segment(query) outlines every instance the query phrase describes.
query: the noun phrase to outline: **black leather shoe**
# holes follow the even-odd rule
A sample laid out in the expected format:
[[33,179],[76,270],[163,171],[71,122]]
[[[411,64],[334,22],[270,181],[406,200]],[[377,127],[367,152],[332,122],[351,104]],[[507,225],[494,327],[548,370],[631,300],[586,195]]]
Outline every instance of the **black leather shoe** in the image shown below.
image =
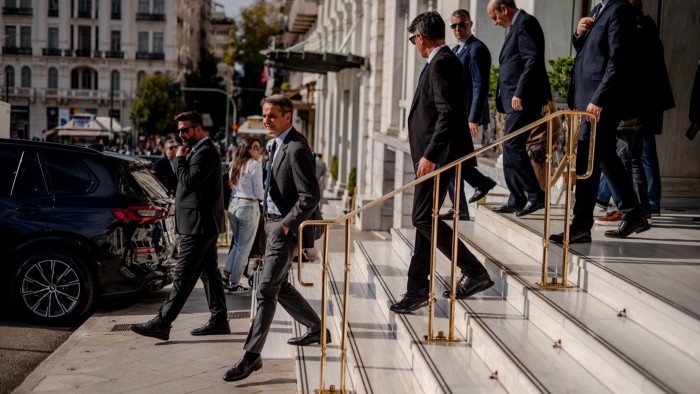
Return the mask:
[[[462,276],[456,285],[456,299],[463,299],[492,287],[494,283],[486,271],[485,273],[479,276],[470,278],[465,275]],[[450,298],[450,290],[446,290],[443,294],[443,298]]]
[[[591,243],[592,241],[591,235],[590,231],[578,230],[574,229],[570,229],[570,234],[569,244],[584,243]],[[561,234],[551,234],[549,240],[559,244],[563,244],[564,234],[560,233]]]
[[520,210],[516,212],[516,217],[519,217],[527,215],[543,208],[544,208],[545,204],[544,201],[540,201],[534,202],[528,201],[528,203]]
[[[455,210],[451,209],[449,211],[443,214],[439,215],[439,219],[444,220],[453,220],[454,215],[454,211]],[[468,211],[460,211],[458,220],[462,221],[466,221],[470,220],[470,217]]]
[[133,324],[130,326],[130,330],[142,336],[151,337],[167,341],[169,339],[169,335],[171,327],[170,325],[164,325],[155,318],[148,322],[139,324]]
[[230,334],[230,327],[228,321],[220,323],[216,323],[209,321],[204,326],[191,330],[190,334],[194,336],[215,335],[226,334]]
[[486,196],[490,190],[491,190],[495,187],[497,183],[492,179],[488,177],[488,182],[474,189],[474,193],[472,197],[468,201],[468,203],[472,203],[480,200]]
[[[309,331],[302,336],[290,338],[287,342],[288,344],[298,346],[305,346],[313,344],[320,344],[321,340],[321,330],[313,331],[314,332]],[[326,333],[326,344],[331,343],[331,336],[329,331],[327,328]]]
[[242,358],[238,361],[238,363],[228,370],[223,377],[223,380],[228,381],[236,381],[244,379],[254,372],[262,368],[262,357],[258,357],[255,361],[249,362]]
[[643,216],[640,222],[630,222],[623,220],[620,224],[617,230],[610,230],[605,232],[605,237],[618,238],[625,238],[633,233],[640,233],[648,230],[652,227],[648,223],[646,219]]
[[518,207],[507,203],[499,207],[495,207],[491,210],[498,213],[513,213],[521,210],[522,209]]
[[428,288],[420,289],[419,290],[409,291],[403,296],[402,300],[390,306],[390,310],[396,313],[403,314],[407,313],[412,312],[421,308],[428,305],[429,301],[428,296]]

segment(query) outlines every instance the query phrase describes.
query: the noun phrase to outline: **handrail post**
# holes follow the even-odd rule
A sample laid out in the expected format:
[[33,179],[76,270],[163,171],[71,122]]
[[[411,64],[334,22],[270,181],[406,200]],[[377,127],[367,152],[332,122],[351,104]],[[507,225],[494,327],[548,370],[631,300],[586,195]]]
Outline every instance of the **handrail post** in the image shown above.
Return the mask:
[[350,227],[352,223],[352,218],[348,218],[346,222],[345,231],[345,262],[344,281],[344,293],[342,317],[342,334],[341,347],[340,380],[340,388],[342,393],[346,392],[346,370],[345,366],[347,361],[347,342],[348,320],[348,305],[350,281],[350,264],[351,242],[351,231]]
[[453,223],[452,251],[451,268],[450,300],[449,323],[448,338],[451,342],[456,340],[454,336],[455,322],[456,286],[456,271],[458,252],[458,228],[460,209],[461,191],[463,182],[461,173],[463,163],[456,166],[454,182],[454,187],[453,210],[454,212]]
[[[566,286],[565,275],[568,268],[568,258],[569,252],[570,230],[569,225],[571,214],[570,215],[571,206],[571,199],[573,187],[574,187],[573,182],[576,178],[573,174],[575,174],[574,163],[574,140],[573,136],[577,134],[573,132],[575,127],[578,128],[580,124],[579,116],[571,116],[569,119],[569,137],[567,140],[567,171],[566,194],[565,203],[564,226],[563,248],[562,269],[563,273],[561,285]],[[553,280],[553,284],[556,284],[556,276]]]
[[437,244],[437,231],[439,208],[439,197],[440,173],[438,173],[434,176],[433,195],[432,226],[431,233],[430,269],[428,304],[429,309],[428,330],[428,334],[426,338],[429,341],[434,339],[433,332],[434,323],[435,301],[434,289],[435,285],[436,254]]
[[[322,275],[321,298],[321,346],[320,369],[320,384],[321,390],[325,390],[325,371],[327,354],[326,353],[327,348],[326,339],[327,298],[327,288],[328,266],[329,226],[324,233],[324,243],[322,261]],[[298,252],[300,262],[301,260],[302,254],[300,249]],[[301,239],[301,230],[299,238]]]
[[542,245],[543,249],[542,274],[541,281],[542,285],[547,283],[547,277],[549,254],[549,241],[551,213],[551,188],[552,176],[551,172],[552,162],[552,148],[553,144],[552,137],[552,120],[548,120],[547,126],[546,167],[546,178],[545,201],[544,232]]

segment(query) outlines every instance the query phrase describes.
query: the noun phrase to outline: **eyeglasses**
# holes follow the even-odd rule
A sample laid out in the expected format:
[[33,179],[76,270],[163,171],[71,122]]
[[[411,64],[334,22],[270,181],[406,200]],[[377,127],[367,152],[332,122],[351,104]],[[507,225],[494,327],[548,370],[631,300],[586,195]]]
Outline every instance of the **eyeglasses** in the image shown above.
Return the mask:
[[462,21],[457,23],[451,24],[449,25],[450,29],[454,29],[458,27],[461,28],[465,27],[471,21]]
[[176,131],[179,133],[186,134],[190,131],[189,130],[193,128],[195,126],[187,126],[186,127],[178,128]]
[[260,151],[261,149],[262,151],[262,147],[258,145],[254,146],[252,146],[251,149]]
[[174,150],[177,149],[177,146],[170,146],[166,149],[170,150]]
[[418,34],[415,34],[411,36],[407,39],[409,40],[411,44],[416,45],[416,39],[418,36]]

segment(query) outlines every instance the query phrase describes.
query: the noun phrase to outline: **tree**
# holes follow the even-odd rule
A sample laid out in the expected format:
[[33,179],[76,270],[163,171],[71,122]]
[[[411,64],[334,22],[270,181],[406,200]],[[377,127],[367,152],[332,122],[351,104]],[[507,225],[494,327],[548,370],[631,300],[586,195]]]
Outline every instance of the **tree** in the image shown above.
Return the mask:
[[271,39],[281,32],[281,23],[274,2],[263,0],[256,0],[253,4],[243,9],[239,19],[233,21],[229,44],[225,58],[226,62],[231,65],[237,63],[243,66],[244,76],[238,75],[237,86],[241,88],[245,94],[241,95],[240,100],[241,105],[239,111],[242,116],[260,114],[260,102],[263,97],[265,86],[260,77],[264,67],[265,56],[260,52],[270,47]]
[[552,67],[552,71],[548,72],[549,79],[551,88],[554,93],[558,94],[559,98],[566,99],[568,94],[568,90],[573,72],[574,58],[572,57],[565,57],[563,58],[558,58],[553,60],[549,60],[549,63]]
[[[192,70],[185,75],[185,86],[197,88],[213,88],[223,90],[225,89],[222,83],[222,79],[218,74],[217,65],[217,61],[212,52],[205,48],[200,51],[200,59],[196,69]],[[209,113],[214,124],[220,126],[225,124],[225,117],[226,109],[225,104],[227,104],[226,98],[222,94],[208,92],[188,91],[186,95],[187,108],[195,110],[201,113]],[[212,133],[212,138],[216,135]]]
[[172,98],[175,96],[175,90],[173,82],[166,76],[161,74],[145,76],[138,87],[135,100],[132,106],[130,118],[135,128],[139,131],[143,133],[164,135],[175,130],[177,125],[174,118],[180,108],[179,104]]

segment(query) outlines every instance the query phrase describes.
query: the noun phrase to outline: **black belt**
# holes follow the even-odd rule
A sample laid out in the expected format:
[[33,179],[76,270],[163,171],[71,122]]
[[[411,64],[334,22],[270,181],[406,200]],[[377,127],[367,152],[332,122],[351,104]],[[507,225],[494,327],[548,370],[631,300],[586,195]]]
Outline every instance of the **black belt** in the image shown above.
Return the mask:
[[266,213],[262,215],[264,216],[264,218],[269,221],[270,220],[282,220],[283,218],[283,216],[281,215]]

